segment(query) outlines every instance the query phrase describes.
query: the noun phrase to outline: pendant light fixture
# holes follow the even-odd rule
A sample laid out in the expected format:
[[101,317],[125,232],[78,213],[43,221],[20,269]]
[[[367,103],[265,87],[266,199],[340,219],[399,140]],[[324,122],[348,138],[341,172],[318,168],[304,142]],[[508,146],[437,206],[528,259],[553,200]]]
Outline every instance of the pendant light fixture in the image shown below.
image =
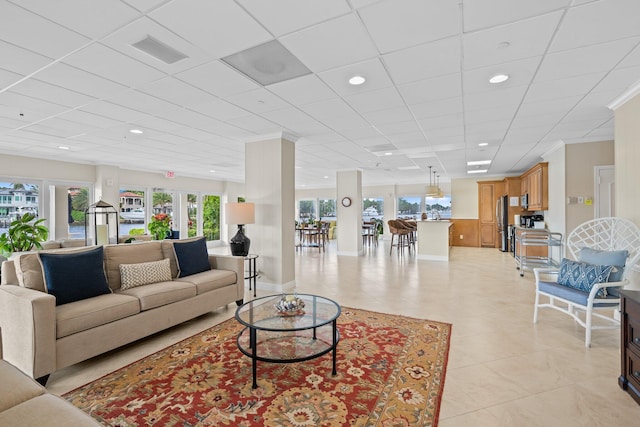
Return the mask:
[[439,187],[439,183],[440,175],[437,175],[437,179],[436,186],[438,190],[438,194],[437,194],[436,198],[440,198],[444,197],[444,193],[442,189]]
[[431,197],[437,196],[439,189],[437,185],[434,185],[435,175],[436,172],[433,172],[434,176],[432,181],[432,170],[431,172],[432,166],[429,166],[429,184],[426,188],[426,196]]

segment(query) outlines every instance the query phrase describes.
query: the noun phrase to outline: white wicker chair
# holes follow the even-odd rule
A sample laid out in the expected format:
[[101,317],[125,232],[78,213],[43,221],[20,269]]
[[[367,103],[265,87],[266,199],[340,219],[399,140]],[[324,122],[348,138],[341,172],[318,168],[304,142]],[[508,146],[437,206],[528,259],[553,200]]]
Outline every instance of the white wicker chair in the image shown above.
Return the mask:
[[[570,254],[575,260],[580,260],[580,251],[584,248],[589,248],[601,251],[611,251],[628,250],[628,255],[620,281],[615,282],[597,283],[588,294],[584,292],[556,284],[559,268],[534,268],[536,283],[536,293],[533,323],[538,323],[538,308],[552,308],[569,315],[574,318],[576,322],[585,328],[585,347],[591,347],[591,333],[593,329],[619,329],[620,322],[617,313],[621,298],[616,290],[625,286],[629,282],[625,279],[626,273],[640,260],[640,229],[632,222],[626,219],[614,217],[608,217],[588,221],[580,225],[569,234],[566,244]],[[605,325],[593,325],[593,316],[606,320]],[[595,296],[601,288],[606,288],[608,295],[601,297]],[[548,297],[549,303],[541,303],[541,296]],[[605,314],[604,310],[609,310],[610,315]]]

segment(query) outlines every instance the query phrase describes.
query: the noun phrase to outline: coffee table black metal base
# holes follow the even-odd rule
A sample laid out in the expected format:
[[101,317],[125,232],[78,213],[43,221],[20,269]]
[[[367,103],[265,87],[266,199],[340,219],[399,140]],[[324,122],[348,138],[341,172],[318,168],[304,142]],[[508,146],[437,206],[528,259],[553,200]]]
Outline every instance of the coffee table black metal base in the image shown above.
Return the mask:
[[237,338],[237,344],[240,351],[252,359],[252,388],[257,388],[257,362],[286,363],[304,362],[332,352],[332,375],[337,375],[337,345],[340,339],[337,327],[337,319],[340,314],[340,308],[338,304],[325,298],[311,295],[297,295],[307,303],[304,311],[293,315],[283,315],[278,313],[273,306],[281,296],[259,298],[243,305],[236,312],[236,319],[246,326],[239,334]]

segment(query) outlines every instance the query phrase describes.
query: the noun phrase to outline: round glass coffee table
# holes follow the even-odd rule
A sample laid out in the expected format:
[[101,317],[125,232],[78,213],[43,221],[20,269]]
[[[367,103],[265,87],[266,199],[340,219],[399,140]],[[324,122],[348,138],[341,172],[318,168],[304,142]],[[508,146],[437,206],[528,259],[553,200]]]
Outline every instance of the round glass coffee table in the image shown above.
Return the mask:
[[280,295],[257,298],[238,307],[235,317],[244,327],[237,337],[237,344],[240,351],[252,359],[253,388],[257,388],[257,361],[277,363],[289,363],[305,361],[319,357],[329,352],[333,352],[333,366],[332,375],[336,375],[336,351],[339,338],[337,327],[337,320],[341,312],[341,307],[334,301],[320,296],[304,294],[294,295],[306,304],[303,309],[291,312],[280,312],[274,307],[284,296]]

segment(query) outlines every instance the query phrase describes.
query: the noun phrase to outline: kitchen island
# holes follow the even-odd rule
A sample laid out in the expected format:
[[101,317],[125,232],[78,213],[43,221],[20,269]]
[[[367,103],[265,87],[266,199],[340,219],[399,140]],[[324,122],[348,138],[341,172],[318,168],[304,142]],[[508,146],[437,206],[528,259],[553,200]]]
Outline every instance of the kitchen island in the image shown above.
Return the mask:
[[417,236],[418,242],[417,255],[417,259],[422,260],[449,261],[450,238],[453,222],[446,220],[426,220],[424,221],[417,221]]

